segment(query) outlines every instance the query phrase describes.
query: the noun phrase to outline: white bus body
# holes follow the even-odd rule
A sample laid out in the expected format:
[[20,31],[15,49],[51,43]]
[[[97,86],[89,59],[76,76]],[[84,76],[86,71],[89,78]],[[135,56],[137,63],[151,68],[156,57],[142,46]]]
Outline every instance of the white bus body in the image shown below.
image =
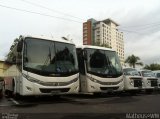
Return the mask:
[[130,92],[134,91],[138,91],[142,90],[142,81],[143,77],[139,75],[138,71],[136,69],[132,68],[123,68],[124,78],[124,90],[127,91],[132,91]]
[[119,59],[115,51],[111,49],[102,47],[85,45],[83,46],[78,46],[77,49],[77,53],[79,66],[80,78],[80,92],[83,93],[104,93],[116,91],[122,91],[124,86],[123,81],[123,75],[122,70]]
[[153,90],[158,88],[158,81],[157,83],[158,79],[154,76],[154,73],[150,70],[140,70],[138,71],[139,73],[143,78],[142,83],[143,81],[142,85],[143,84],[142,86],[144,90],[145,89],[147,91],[153,91]]
[[78,65],[75,45],[69,41],[63,40],[64,39],[55,40],[43,38],[34,37],[30,36],[25,36],[27,37],[22,37],[19,42],[18,42],[10,53],[12,54],[12,57],[9,57],[7,60],[8,63],[12,63],[11,67],[6,71],[5,82],[5,90],[6,94],[10,93],[14,94],[18,94],[23,96],[36,95],[52,95],[67,94],[78,93],[79,89],[79,80]]
[[152,72],[156,75],[155,76],[158,80],[158,87],[160,90],[160,70],[156,70]]

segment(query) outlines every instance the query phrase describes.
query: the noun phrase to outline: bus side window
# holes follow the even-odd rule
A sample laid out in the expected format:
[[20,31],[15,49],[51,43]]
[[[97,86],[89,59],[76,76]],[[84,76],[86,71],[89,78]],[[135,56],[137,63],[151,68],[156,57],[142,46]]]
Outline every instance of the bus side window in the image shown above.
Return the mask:
[[79,72],[84,75],[85,75],[85,67],[83,54],[83,50],[79,48],[75,51],[77,51],[77,56],[78,62]]

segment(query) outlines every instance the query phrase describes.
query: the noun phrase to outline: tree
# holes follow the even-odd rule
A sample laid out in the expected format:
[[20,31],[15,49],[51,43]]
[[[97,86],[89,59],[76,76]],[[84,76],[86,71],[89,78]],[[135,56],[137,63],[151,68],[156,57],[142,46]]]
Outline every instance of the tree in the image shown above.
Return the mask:
[[143,66],[143,63],[141,62],[137,62],[141,59],[137,56],[134,56],[133,53],[130,57],[129,55],[128,57],[125,61],[125,63],[127,63],[134,68],[135,68],[135,65],[138,65]]
[[149,65],[145,65],[144,69],[153,70],[160,70],[160,64],[154,63],[153,63]]
[[19,40],[17,37],[14,41],[14,42],[10,48],[10,50],[14,50],[13,49],[18,42]]
[[[13,43],[10,48],[10,51],[12,51],[17,43],[24,37],[21,35],[20,34],[19,38],[15,38]],[[9,60],[7,59],[12,59],[14,55],[13,52],[9,52],[5,57],[5,61]]]

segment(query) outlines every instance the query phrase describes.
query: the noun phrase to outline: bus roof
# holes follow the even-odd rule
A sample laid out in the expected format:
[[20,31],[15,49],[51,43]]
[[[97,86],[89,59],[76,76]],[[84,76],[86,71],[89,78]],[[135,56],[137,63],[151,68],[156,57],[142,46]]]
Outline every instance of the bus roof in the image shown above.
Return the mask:
[[85,45],[79,45],[81,46],[76,46],[76,48],[80,48],[85,49],[85,48],[98,49],[103,50],[116,51],[110,48],[103,47],[99,46]]
[[33,38],[45,40],[54,41],[65,43],[71,44],[75,44],[70,40],[66,40],[68,39],[64,37],[56,38],[52,38],[44,36],[36,36],[26,35],[22,37],[27,38]]

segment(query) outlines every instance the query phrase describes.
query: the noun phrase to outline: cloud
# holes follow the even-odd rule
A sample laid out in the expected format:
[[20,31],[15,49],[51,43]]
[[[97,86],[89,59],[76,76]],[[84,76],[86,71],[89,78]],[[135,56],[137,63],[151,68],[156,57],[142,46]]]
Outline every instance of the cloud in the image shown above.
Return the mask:
[[129,55],[133,54],[140,57],[142,61],[146,64],[156,62],[158,62],[159,59],[157,58],[160,58],[160,54],[159,53],[160,49],[159,45],[160,43],[159,38],[160,40],[160,31],[159,31],[155,33],[149,36],[150,35],[147,35],[138,39],[134,40],[133,37],[131,41],[129,41],[130,40],[128,37],[127,41],[125,45],[126,57]]

